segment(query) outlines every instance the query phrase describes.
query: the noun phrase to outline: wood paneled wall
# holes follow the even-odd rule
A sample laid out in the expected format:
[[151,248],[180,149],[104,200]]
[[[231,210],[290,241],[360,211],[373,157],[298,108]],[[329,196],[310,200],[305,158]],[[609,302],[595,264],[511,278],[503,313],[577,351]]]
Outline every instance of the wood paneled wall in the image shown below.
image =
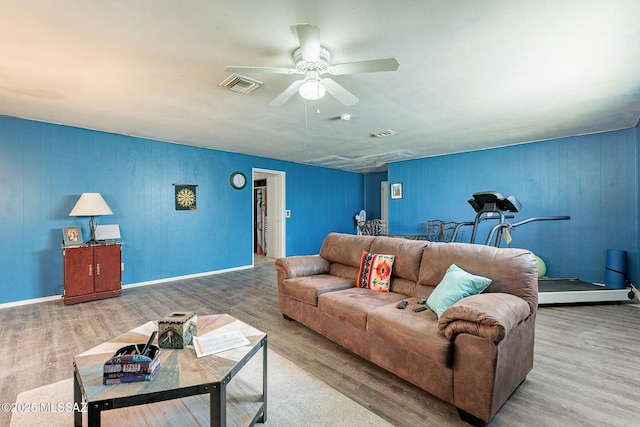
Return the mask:
[[[628,250],[631,278],[638,283],[638,219],[640,215],[638,199],[638,128],[574,137],[467,153],[428,158],[391,164],[389,168],[389,182],[403,182],[403,200],[389,200],[390,233],[416,233],[424,229],[425,220],[472,221],[476,214],[467,202],[474,192],[490,190],[517,197],[522,204],[522,209],[512,221],[541,216],[570,215],[571,221],[535,222],[519,227],[512,232],[513,240],[511,246],[530,249],[545,260],[549,277],[578,277],[584,280],[604,283],[606,249]],[[485,225],[476,242],[484,243],[489,227]]]

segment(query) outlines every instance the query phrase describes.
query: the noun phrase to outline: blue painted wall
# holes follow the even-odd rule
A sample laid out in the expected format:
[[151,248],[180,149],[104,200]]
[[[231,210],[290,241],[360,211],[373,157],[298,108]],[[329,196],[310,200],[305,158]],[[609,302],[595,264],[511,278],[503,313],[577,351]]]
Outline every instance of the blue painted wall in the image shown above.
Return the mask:
[[365,193],[364,208],[366,210],[368,219],[381,219],[381,182],[387,180],[387,171],[382,172],[370,173],[364,176]]
[[[631,280],[638,284],[638,227],[639,215],[638,188],[640,184],[638,155],[639,151],[638,128],[574,137],[488,150],[401,162],[389,165],[389,182],[403,182],[403,199],[389,200],[389,232],[400,234],[422,232],[425,220],[471,221],[476,214],[467,202],[474,192],[490,190],[517,197],[524,206],[514,221],[536,216],[571,215],[571,221],[540,222],[530,223],[514,230],[512,246],[530,249],[544,259],[547,265],[547,275],[555,277],[578,277],[583,280],[604,283],[606,248],[628,250]],[[487,235],[485,231],[479,235],[482,244]]]
[[[101,192],[115,214],[98,218],[98,224],[117,223],[121,225],[125,284],[244,266],[251,264],[251,190],[233,191],[228,180],[232,171],[241,170],[250,178],[252,167],[286,172],[287,207],[293,214],[286,222],[287,255],[316,254],[327,232],[354,232],[354,215],[365,206],[370,218],[379,216],[379,182],[387,177],[386,173],[364,175],[274,160],[0,116],[0,190],[5,204],[0,209],[3,237],[0,243],[0,304],[62,293],[61,227],[79,224],[86,240],[89,234],[88,219],[67,216],[82,192]],[[389,232],[395,234],[420,233],[427,219],[470,221],[475,214],[466,201],[475,191],[492,190],[518,197],[524,206],[517,219],[547,215],[571,215],[571,221],[528,224],[514,231],[512,246],[530,249],[545,259],[550,276],[573,276],[596,282],[604,282],[605,253],[608,248],[628,250],[631,279],[638,284],[638,245],[640,206],[639,128],[568,138],[483,151],[400,162],[389,165],[388,182],[403,182],[403,200],[389,200]],[[198,210],[191,212],[174,210],[174,183],[197,184]]]
[[[292,215],[286,225],[287,255],[318,253],[324,237],[331,231],[353,232],[353,216],[361,209],[364,191],[363,175],[275,160],[174,144],[0,116],[0,189],[4,202],[0,212],[3,234],[0,244],[0,303],[10,302],[60,294],[63,290],[62,227],[80,225],[86,241],[89,235],[88,219],[67,216],[82,192],[101,192],[115,215],[96,218],[99,224],[120,224],[123,244],[123,283],[127,284],[250,265],[252,261],[252,196],[250,185],[239,191],[229,185],[229,175],[239,169],[250,179],[253,167],[286,172],[286,204]],[[174,207],[174,183],[197,185],[197,211],[176,211]]]

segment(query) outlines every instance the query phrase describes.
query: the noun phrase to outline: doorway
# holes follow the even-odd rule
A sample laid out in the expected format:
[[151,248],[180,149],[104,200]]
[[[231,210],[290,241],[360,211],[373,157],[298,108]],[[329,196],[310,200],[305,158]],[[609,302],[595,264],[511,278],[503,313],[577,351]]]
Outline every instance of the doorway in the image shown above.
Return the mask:
[[389,198],[388,185],[388,181],[381,181],[381,218],[387,226],[387,232],[388,230],[388,202]]
[[267,258],[278,258],[286,256],[285,192],[285,172],[253,168],[252,173],[252,204],[253,228],[252,237],[253,241],[252,264],[256,264],[256,259],[261,260]]

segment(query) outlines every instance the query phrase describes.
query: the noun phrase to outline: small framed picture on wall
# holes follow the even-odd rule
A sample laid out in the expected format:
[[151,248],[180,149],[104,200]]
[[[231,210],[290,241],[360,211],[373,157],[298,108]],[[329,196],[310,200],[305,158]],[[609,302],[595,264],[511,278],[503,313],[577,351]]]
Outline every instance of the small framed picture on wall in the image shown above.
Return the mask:
[[65,246],[83,245],[83,240],[80,226],[76,226],[72,227],[62,227],[63,238],[63,242]]
[[403,197],[402,192],[402,183],[392,183],[390,186],[390,195],[391,199],[400,199]]

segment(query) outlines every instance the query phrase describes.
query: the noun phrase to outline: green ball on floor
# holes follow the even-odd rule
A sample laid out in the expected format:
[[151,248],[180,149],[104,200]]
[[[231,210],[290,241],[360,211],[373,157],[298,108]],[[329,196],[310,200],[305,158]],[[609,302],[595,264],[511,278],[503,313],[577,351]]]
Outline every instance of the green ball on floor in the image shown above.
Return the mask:
[[536,257],[538,264],[538,278],[541,278],[545,276],[546,272],[546,265],[544,261],[540,257],[536,255]]

